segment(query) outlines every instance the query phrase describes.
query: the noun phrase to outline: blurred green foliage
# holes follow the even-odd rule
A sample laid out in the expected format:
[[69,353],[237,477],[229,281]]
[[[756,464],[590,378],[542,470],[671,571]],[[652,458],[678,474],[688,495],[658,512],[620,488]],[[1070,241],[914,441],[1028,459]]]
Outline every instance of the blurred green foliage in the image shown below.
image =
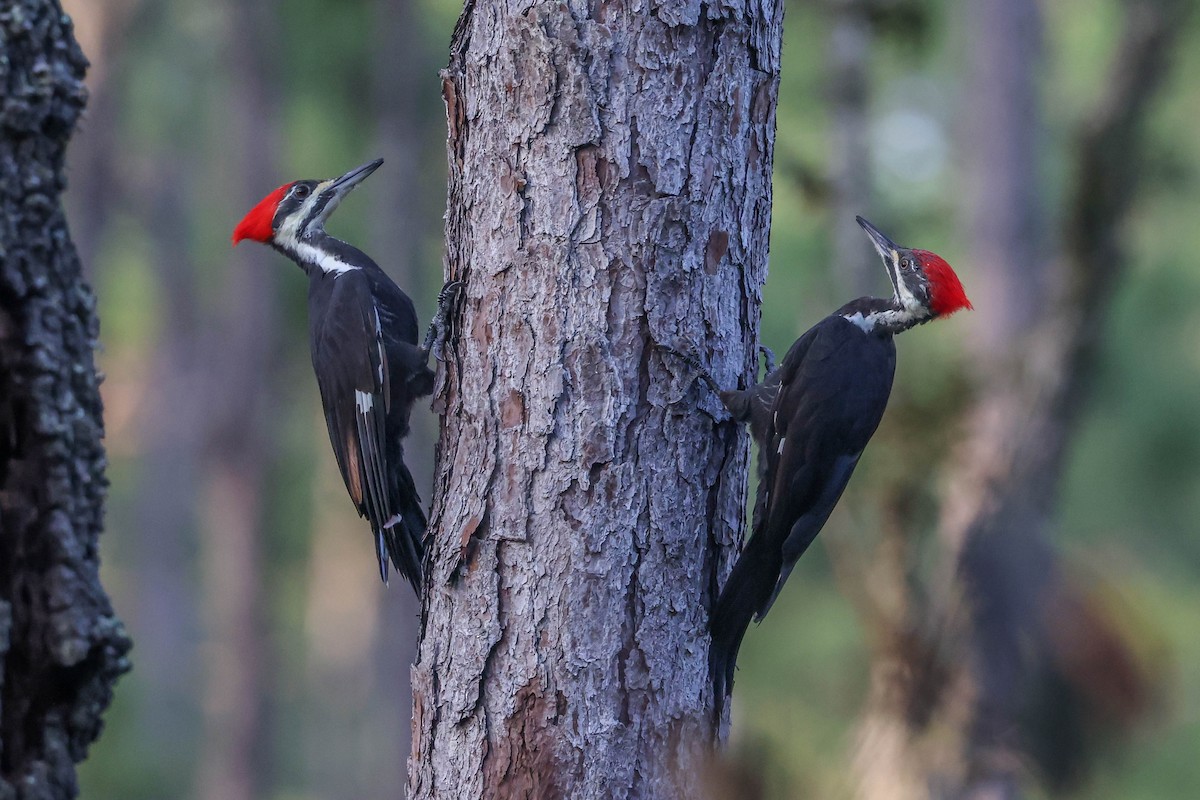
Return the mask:
[[[1103,761],[1085,796],[1102,799],[1191,797],[1200,781],[1200,481],[1200,190],[1199,90],[1200,34],[1187,30],[1170,84],[1152,113],[1152,166],[1128,232],[1133,266],[1117,298],[1091,400],[1084,411],[1064,485],[1058,537],[1070,556],[1128,606],[1168,684],[1154,720],[1121,751]],[[163,159],[184,159],[191,184],[184,240],[198,307],[213,309],[227,272],[229,231],[243,211],[228,201],[237,176],[229,160],[228,92],[243,77],[229,72],[226,38],[238,19],[229,5],[146,0],[128,34],[103,55],[105,101],[114,105],[120,164],[142,192],[155,183]],[[771,798],[847,797],[854,785],[847,759],[868,686],[868,652],[861,621],[834,581],[824,547],[804,557],[767,621],[749,631],[741,657],[733,719],[734,747],[764,753]],[[305,609],[317,467],[328,454],[306,358],[303,281],[289,271],[278,285],[286,333],[272,379],[284,388],[269,502],[267,582],[278,697],[271,699],[271,797],[299,799],[326,796],[311,783],[303,736],[313,712],[307,708]],[[781,354],[800,332],[844,301],[829,270],[828,209],[797,174],[823,174],[831,131],[823,80],[830,21],[821,5],[792,0],[788,7],[778,123],[770,288],[764,295],[762,340]],[[371,157],[376,134],[368,87],[379,80],[377,3],[276,0],[278,180],[331,175]],[[885,168],[876,170],[876,217],[899,242],[936,249],[956,266],[970,292],[973,266],[966,262],[956,149],[963,51],[958,3],[918,2],[917,28],[881,29],[871,61],[873,126],[901,107],[921,114],[947,150],[926,152],[934,162],[917,186]],[[134,672],[122,681],[104,733],[81,770],[84,797],[130,800],[191,796],[201,715],[198,676],[193,707],[179,709],[181,742],[147,740],[142,718],[159,701],[138,670],[144,609],[132,607],[140,541],[134,495],[141,469],[136,423],[110,418],[112,499],[103,543],[105,580],[135,637]],[[99,297],[109,412],[124,413],[163,328],[162,287],[154,266],[151,223],[129,202],[108,218],[89,265]],[[1044,176],[1053,217],[1067,174],[1072,131],[1099,95],[1122,17],[1114,0],[1062,0],[1043,4],[1046,28]],[[457,6],[452,0],[420,0],[421,36],[437,44],[423,48],[418,72],[428,87],[422,119],[422,209],[418,307],[428,309],[441,279],[440,221],[444,200],[444,112],[436,93]],[[907,407],[934,409],[956,393],[969,314],[937,329],[921,329],[900,339],[896,396]],[[822,538],[858,536],[855,529],[878,524],[870,475],[903,463],[906,454],[886,425]],[[330,226],[353,241],[371,241],[360,213],[337,216]],[[199,545],[193,535],[181,583],[195,589]],[[195,648],[203,641],[195,619],[182,621]],[[354,516],[349,504],[335,495],[332,514]],[[80,11],[78,26],[96,16]]]

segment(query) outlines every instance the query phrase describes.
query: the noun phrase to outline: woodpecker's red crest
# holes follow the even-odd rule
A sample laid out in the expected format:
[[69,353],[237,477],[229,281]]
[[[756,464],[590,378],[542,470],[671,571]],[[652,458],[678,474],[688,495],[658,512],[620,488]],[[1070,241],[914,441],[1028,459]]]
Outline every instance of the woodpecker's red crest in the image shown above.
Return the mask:
[[[866,330],[881,324],[894,333],[962,309],[972,307],[958,278],[949,264],[939,256],[929,251],[901,247],[861,216],[856,218],[873,243],[886,268],[894,291],[893,300],[889,307],[862,310],[861,317],[852,319]],[[847,318],[853,318],[853,312]]]
[[924,250],[915,249],[911,251],[918,260],[929,282],[929,306],[935,316],[947,316],[964,309],[969,310],[973,308],[957,275],[948,263],[937,254]]
[[266,196],[249,212],[245,216],[236,227],[233,233],[232,240],[234,246],[244,239],[265,243],[270,241],[274,233],[273,222],[277,209],[281,201],[293,184],[289,183],[281,186]]
[[312,179],[295,181],[281,186],[258,203],[243,219],[235,229],[232,240],[235,245],[243,239],[249,239],[274,246],[301,263],[319,266],[324,270],[341,271],[349,267],[338,260],[336,254],[314,249],[314,242],[324,236],[324,224],[330,215],[353,189],[383,163],[381,158],[351,170],[340,177],[321,181]]

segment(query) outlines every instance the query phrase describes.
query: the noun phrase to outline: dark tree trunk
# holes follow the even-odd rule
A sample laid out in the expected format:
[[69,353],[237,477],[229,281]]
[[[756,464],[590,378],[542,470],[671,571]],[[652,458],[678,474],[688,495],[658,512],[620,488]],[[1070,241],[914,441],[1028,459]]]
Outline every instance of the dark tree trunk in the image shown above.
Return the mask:
[[986,299],[977,310],[978,320],[970,329],[976,333],[978,357],[988,360],[979,370],[982,377],[1005,371],[999,382],[1011,383],[1008,361],[1014,353],[1024,353],[1024,336],[1045,307],[1047,276],[1046,207],[1038,181],[1043,127],[1037,76],[1043,60],[1041,12],[1037,0],[971,0],[963,5],[967,41],[969,82],[965,94],[966,112],[963,125],[967,198],[966,209],[976,294]]
[[[1161,83],[1185,5],[1172,0],[1131,3],[1105,93],[1073,144],[1074,183],[1067,186],[1061,256],[1053,258],[1042,190],[1038,184],[1041,125],[1036,76],[1041,54],[1040,8],[1029,0],[973,0],[964,6],[971,73],[966,154],[969,226],[979,305],[972,359],[977,390],[962,427],[970,435],[953,456],[941,530],[949,569],[938,584],[916,592],[912,531],[918,526],[912,498],[922,491],[910,476],[890,476],[873,490],[884,497],[880,543],[870,564],[845,581],[864,616],[874,656],[870,699],[856,745],[860,798],[1018,798],[1032,768],[1052,791],[1074,788],[1085,775],[1091,734],[1100,726],[1127,725],[1145,705],[1147,690],[1135,660],[1118,633],[1066,576],[1050,534],[1060,481],[1114,287],[1126,263],[1120,235],[1146,151],[1145,107]],[[904,429],[906,454],[941,449],[933,429],[921,436],[919,417],[910,413]],[[854,558],[837,557],[840,578]],[[890,416],[905,413],[894,397]]]
[[[917,605],[909,590],[910,536],[893,499],[910,496],[912,476],[908,472],[876,477],[871,489],[872,502],[882,498],[883,523],[869,553],[834,537],[821,537],[842,590],[853,601],[867,631],[871,658],[871,682],[851,753],[859,800],[904,800],[921,795],[923,775],[909,753],[909,727],[904,718],[902,696],[896,677],[907,670],[905,642]],[[869,103],[871,92],[870,58],[879,34],[872,20],[883,4],[860,0],[832,0],[826,5],[832,27],[828,45],[826,88],[832,125],[829,192],[831,247],[829,270],[843,297],[877,295],[883,276],[877,254],[855,219],[859,213],[872,218]],[[853,505],[856,488],[851,486],[842,505]]]
[[449,126],[448,277],[467,283],[438,400],[446,411],[432,511],[433,534],[425,623],[414,673],[414,742],[409,791],[414,798],[694,797],[701,793],[702,750],[717,734],[707,673],[708,611],[743,527],[747,442],[735,426],[714,422],[718,402],[655,343],[692,342],[711,356],[717,378],[732,385],[752,370],[766,260],[782,8],[770,0],[708,5],[680,0],[641,4],[473,1],[458,22],[444,84]]
[[101,530],[105,490],[102,412],[93,357],[97,328],[93,295],[84,283],[60,203],[65,148],[87,98],[82,81],[86,63],[59,4],[53,0],[17,0],[0,9],[0,259],[0,798],[60,798],[78,795],[75,767],[101,730],[101,714],[110,702],[114,681],[129,667],[125,655],[131,645],[99,582],[97,540]]

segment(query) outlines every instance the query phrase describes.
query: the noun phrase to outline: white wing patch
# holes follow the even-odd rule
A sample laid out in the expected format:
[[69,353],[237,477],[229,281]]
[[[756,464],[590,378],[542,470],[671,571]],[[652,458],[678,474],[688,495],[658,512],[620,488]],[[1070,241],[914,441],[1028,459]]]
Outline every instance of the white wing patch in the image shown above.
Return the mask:
[[387,490],[386,471],[381,450],[383,443],[383,422],[382,410],[374,408],[374,398],[371,393],[355,389],[357,439],[362,453],[363,493],[364,514],[374,521],[389,519],[392,515]]
[[373,304],[371,309],[374,316],[376,344],[378,361],[377,371],[378,383],[378,389],[384,401],[384,413],[390,413],[391,399],[389,365],[384,340],[380,315],[378,307]]
[[386,355],[384,350],[381,323],[377,307],[372,306],[372,311],[375,323],[376,341],[379,359],[379,364],[377,369],[379,385],[383,387],[385,383],[385,377],[384,372],[386,361]]

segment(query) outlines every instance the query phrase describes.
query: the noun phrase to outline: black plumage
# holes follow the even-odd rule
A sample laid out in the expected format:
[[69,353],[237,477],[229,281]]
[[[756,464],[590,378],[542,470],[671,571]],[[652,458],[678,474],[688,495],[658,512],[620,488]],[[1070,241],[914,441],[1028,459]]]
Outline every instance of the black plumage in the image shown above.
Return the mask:
[[330,439],[341,474],[359,514],[370,521],[383,580],[388,578],[388,559],[416,589],[420,588],[426,518],[413,479],[403,459],[403,440],[409,432],[409,418],[414,402],[432,392],[434,375],[427,365],[428,354],[417,345],[417,320],[412,302],[370,258],[360,253],[354,260],[362,268],[337,274],[310,269],[309,318],[311,352]]
[[894,291],[891,298],[863,298],[850,302],[812,327],[792,345],[780,366],[769,373],[762,383],[745,390],[719,392],[736,421],[748,422],[759,449],[759,484],[750,537],[720,594],[711,615],[710,671],[718,712],[731,691],[738,650],[751,619],[762,619],[774,602],[794,566],[823,527],[840,498],[866,446],[881,421],[891,390],[897,356],[893,336],[914,326],[971,306],[952,268],[932,252],[900,248],[865,220],[858,218],[885,263]]
[[435,374],[428,366],[429,351],[417,343],[418,323],[412,300],[362,251],[325,233],[324,222],[345,196],[383,162],[379,159],[328,181],[306,180],[285,184],[263,199],[234,230],[234,244],[245,238],[269,244],[296,262],[309,277],[308,302],[311,354],[331,443],[342,476],[357,511],[370,522],[382,579],[387,583],[390,563],[420,592],[426,519],[412,476],[403,460],[403,440],[408,433],[411,410],[416,400],[431,393]]
[[838,313],[823,319],[793,344],[779,367],[762,384],[745,391],[721,393],[735,418],[752,423],[760,449],[760,480],[753,535],[744,548],[720,596],[711,619],[710,667],[717,698],[723,698],[732,682],[738,647],[753,616],[761,619],[768,612],[795,563],[813,541],[837,503],[865,447],[880,422],[889,397],[895,366],[895,347],[891,334],[868,333]]

